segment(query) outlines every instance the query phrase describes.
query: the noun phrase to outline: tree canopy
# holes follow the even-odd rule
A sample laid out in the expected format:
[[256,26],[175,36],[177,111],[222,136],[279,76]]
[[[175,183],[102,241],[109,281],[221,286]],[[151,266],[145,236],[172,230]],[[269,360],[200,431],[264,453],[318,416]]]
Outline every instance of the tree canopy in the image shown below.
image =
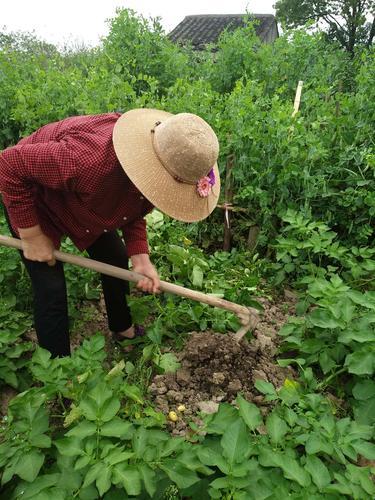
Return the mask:
[[375,0],[278,0],[275,5],[277,18],[289,28],[295,28],[310,22],[320,26],[322,22],[327,28],[327,32],[330,38],[339,42],[348,52],[353,53],[355,46],[359,44],[363,44],[369,47],[372,43],[375,33],[375,17],[372,18],[372,23],[368,21],[369,17],[374,14],[375,6]]

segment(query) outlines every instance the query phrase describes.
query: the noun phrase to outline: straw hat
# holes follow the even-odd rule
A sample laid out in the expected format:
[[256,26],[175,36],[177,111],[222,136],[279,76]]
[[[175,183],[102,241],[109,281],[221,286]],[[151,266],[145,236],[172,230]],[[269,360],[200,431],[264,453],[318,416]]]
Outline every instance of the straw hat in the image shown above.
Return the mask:
[[143,195],[155,206],[163,212],[176,219],[187,222],[193,222],[206,218],[216,206],[220,191],[220,179],[217,164],[219,145],[216,135],[210,126],[201,117],[188,113],[174,114],[154,109],[134,109],[123,114],[116,122],[113,133],[113,141],[115,152],[126,174]]

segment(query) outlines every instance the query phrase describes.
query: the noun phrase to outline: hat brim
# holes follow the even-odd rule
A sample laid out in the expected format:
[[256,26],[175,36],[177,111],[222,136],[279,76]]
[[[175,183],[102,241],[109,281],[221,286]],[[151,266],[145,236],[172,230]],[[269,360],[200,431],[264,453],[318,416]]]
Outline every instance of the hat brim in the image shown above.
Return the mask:
[[164,167],[158,158],[153,148],[152,130],[156,122],[165,120],[174,115],[164,111],[153,109],[134,109],[123,114],[115,124],[113,132],[113,141],[115,152],[120,163],[126,174],[141,193],[157,208],[166,214],[178,220],[186,222],[194,222],[204,219],[213,211],[217,204],[220,192],[220,178],[217,164],[214,164],[215,182],[208,197],[199,196],[196,185],[192,185],[175,180]]

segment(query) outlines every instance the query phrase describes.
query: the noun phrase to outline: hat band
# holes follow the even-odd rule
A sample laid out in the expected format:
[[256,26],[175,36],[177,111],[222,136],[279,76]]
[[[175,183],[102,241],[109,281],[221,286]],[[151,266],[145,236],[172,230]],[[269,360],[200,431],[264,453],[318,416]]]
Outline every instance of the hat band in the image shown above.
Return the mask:
[[152,137],[152,145],[155,153],[158,159],[164,168],[173,178],[175,180],[178,182],[184,183],[192,185],[196,185],[196,181],[193,181],[187,180],[179,176],[168,167],[164,161],[163,161],[161,152],[158,144],[156,140],[155,139],[155,128],[162,122],[156,122],[154,127],[151,131]]

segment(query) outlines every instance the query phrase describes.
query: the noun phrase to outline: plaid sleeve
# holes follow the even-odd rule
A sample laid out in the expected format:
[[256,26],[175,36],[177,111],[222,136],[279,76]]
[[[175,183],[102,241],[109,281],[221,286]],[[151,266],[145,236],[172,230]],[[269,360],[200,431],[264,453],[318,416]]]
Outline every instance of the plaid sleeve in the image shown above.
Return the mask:
[[126,225],[121,228],[123,235],[127,251],[128,257],[139,254],[148,254],[149,250],[147,241],[147,237],[146,222],[144,218],[140,218]]
[[74,190],[78,165],[76,158],[66,141],[57,142],[53,141],[44,143],[30,144],[20,144],[3,151],[0,156],[0,189],[4,203],[7,208],[13,226],[17,228],[27,228],[38,224],[34,203],[34,185],[39,184],[53,189]]

